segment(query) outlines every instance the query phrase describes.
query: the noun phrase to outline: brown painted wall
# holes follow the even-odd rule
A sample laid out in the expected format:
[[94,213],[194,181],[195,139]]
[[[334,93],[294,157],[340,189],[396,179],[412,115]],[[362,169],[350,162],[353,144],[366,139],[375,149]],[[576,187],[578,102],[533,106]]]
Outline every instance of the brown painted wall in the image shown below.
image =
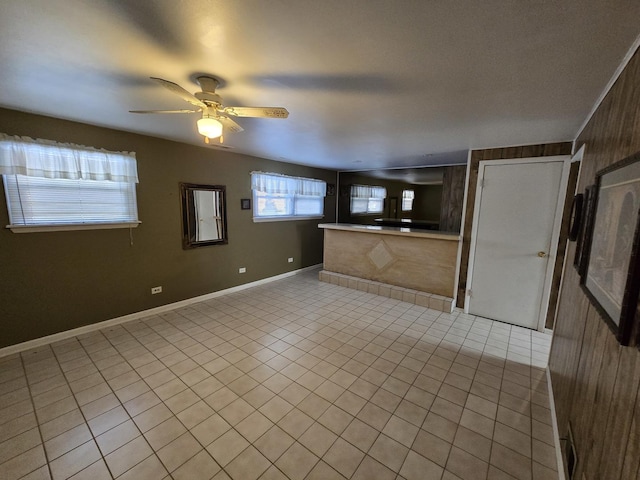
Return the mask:
[[[336,172],[272,161],[230,152],[189,145],[41,116],[0,109],[0,132],[93,146],[110,150],[136,151],[140,182],[137,189],[140,226],[133,230],[133,246],[127,229],[15,234],[4,228],[0,229],[0,347],[13,344],[232,287],[322,262],[322,231],[316,227],[318,223],[335,221],[335,196],[325,198],[325,218],[320,221],[305,220],[267,223],[253,223],[251,210],[240,210],[240,198],[251,198],[250,171],[257,170],[318,178],[336,184]],[[179,182],[226,185],[229,244],[186,250],[182,249]],[[0,225],[9,224],[3,191],[0,202]],[[151,296],[150,288],[163,285],[163,293]],[[247,274],[237,274],[240,266],[247,267]],[[294,257],[294,263],[287,263],[287,257]]]
[[[566,436],[569,421],[572,426],[578,455],[577,478],[589,480],[628,480],[640,478],[640,352],[634,347],[621,347],[580,288],[578,275],[571,262],[567,262],[559,302],[559,307],[550,359],[550,365],[560,436]],[[577,191],[584,192],[584,187],[593,183],[597,171],[640,150],[640,52],[637,51],[576,142],[576,148],[586,145]],[[573,259],[575,252],[575,242],[570,242],[567,254],[569,259]]]

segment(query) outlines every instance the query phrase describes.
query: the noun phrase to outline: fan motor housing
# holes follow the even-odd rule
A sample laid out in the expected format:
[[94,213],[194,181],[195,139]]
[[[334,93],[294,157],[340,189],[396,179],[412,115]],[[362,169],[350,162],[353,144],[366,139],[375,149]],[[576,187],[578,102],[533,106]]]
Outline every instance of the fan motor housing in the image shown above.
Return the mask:
[[207,104],[212,105],[218,105],[222,104],[222,100],[220,96],[214,93],[204,92],[196,92],[194,95],[197,99]]

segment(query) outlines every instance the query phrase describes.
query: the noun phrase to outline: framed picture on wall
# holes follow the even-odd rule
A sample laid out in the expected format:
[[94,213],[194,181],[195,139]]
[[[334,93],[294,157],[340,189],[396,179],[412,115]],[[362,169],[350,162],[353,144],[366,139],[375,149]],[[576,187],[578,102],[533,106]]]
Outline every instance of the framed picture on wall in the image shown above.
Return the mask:
[[585,246],[589,244],[589,237],[591,230],[591,226],[593,219],[593,207],[595,196],[595,185],[590,185],[585,188],[582,201],[582,208],[580,224],[576,240],[576,249],[573,263],[580,276],[582,277],[586,269],[586,265],[587,259]]
[[582,277],[582,284],[590,300],[597,308],[621,344],[629,345],[636,316],[640,278],[639,232],[640,194],[640,151],[638,153],[616,163],[596,174],[596,185],[593,193],[592,218],[591,223],[588,227],[588,252],[585,271]]

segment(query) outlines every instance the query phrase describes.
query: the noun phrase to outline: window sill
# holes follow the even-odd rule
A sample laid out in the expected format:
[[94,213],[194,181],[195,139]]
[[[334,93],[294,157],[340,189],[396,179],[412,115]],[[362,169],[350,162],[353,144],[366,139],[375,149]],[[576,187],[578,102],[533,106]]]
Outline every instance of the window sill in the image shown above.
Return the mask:
[[80,224],[58,224],[22,225],[8,225],[5,227],[9,229],[14,233],[32,233],[43,232],[66,231],[89,230],[114,229],[127,228],[136,228],[141,222],[112,223]]
[[258,223],[273,222],[286,221],[305,220],[320,219],[324,218],[324,215],[317,216],[290,216],[268,217],[253,217],[253,222]]

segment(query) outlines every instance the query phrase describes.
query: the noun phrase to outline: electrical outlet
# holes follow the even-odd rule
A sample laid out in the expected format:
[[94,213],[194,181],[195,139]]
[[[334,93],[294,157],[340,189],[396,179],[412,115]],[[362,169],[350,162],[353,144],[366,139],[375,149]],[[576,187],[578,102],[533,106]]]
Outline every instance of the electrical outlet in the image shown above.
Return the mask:
[[240,274],[245,273],[246,273],[246,268],[244,267],[240,267],[238,271]]
[[152,287],[151,290],[151,294],[158,294],[162,292],[162,286],[158,286],[156,287]]
[[293,263],[294,259],[293,257],[289,257],[288,259],[288,263]]

